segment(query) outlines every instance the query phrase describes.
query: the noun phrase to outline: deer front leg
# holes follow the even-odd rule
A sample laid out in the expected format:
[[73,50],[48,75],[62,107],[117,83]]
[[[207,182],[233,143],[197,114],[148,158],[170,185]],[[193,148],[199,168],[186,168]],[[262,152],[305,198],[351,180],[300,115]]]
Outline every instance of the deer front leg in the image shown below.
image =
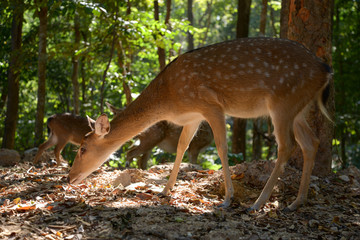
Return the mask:
[[67,144],[66,140],[62,139],[59,139],[58,143],[55,148],[54,151],[55,157],[57,162],[57,166],[60,166],[62,155],[61,157],[61,153],[63,149],[66,145]]
[[228,155],[227,157],[228,147],[226,137],[226,126],[224,114],[216,113],[215,114],[207,116],[207,120],[210,125],[213,132],[215,142],[222,165],[225,184],[225,198],[223,202],[217,207],[225,208],[229,207],[231,203],[233,196],[234,191],[232,183],[231,178],[228,161]]
[[169,194],[170,190],[174,185],[176,181],[181,162],[184,154],[188,146],[199,126],[200,122],[195,122],[188,125],[185,125],[182,130],[178,143],[177,148],[176,159],[169,179],[164,189],[160,194],[161,195],[165,196]]

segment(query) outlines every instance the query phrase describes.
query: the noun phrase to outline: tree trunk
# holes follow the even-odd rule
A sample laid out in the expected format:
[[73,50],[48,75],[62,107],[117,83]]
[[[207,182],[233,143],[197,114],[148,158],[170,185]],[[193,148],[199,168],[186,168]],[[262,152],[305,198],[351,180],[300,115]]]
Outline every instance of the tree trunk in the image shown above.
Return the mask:
[[287,38],[288,30],[289,11],[290,4],[290,0],[282,0],[281,3],[281,7],[280,24],[280,38]]
[[[253,154],[252,159],[256,160],[261,159],[262,151],[261,129],[262,123],[261,119],[254,119],[253,122],[253,139],[252,152]],[[265,36],[265,32],[267,15],[267,0],[262,0],[262,8],[260,20],[259,33],[260,36]]]
[[[317,1],[307,0],[299,1],[291,0],[290,5],[288,28],[288,35],[289,39],[298,41],[303,44],[325,62],[330,65],[332,61],[331,50],[331,40],[332,12],[333,6],[331,0]],[[324,117],[315,105],[309,112],[307,119],[310,126],[318,137],[320,141],[319,148],[316,157],[314,169],[313,173],[316,175],[323,175],[331,172],[332,154],[332,143],[334,128],[333,124]],[[330,96],[327,102],[326,107],[329,112],[330,116],[334,116],[335,109],[334,98],[334,84],[332,79],[330,85]],[[301,167],[303,162],[302,158],[302,154],[299,146],[298,145],[291,159],[290,163],[295,164],[296,167]]]
[[[187,15],[188,21],[189,21],[191,26],[195,25],[194,24],[193,15],[193,11],[192,7],[193,3],[193,0],[188,0],[187,3]],[[193,35],[189,30],[187,33],[188,47],[188,51],[189,51],[194,49],[194,40]]]
[[37,105],[37,109],[35,123],[35,141],[34,143],[37,147],[43,140],[43,132],[44,124],[45,108],[46,86],[46,70],[47,54],[46,50],[47,42],[47,16],[48,10],[47,5],[47,1],[38,1],[39,7],[38,14],[40,22],[39,27],[39,45],[38,68],[38,92],[37,96],[38,98]]
[[262,143],[261,134],[262,128],[261,130],[262,124],[262,119],[260,118],[253,120],[253,143],[252,147],[253,153],[252,159],[254,160],[258,160],[261,159],[262,153]]
[[[232,143],[232,153],[242,153],[244,161],[246,158],[246,119],[233,118]],[[249,30],[250,12],[251,0],[238,0],[238,16],[236,30],[236,38],[240,38],[247,37]]]
[[[164,69],[166,65],[166,61],[165,49],[162,48],[158,46],[158,56],[160,68],[160,70]],[[154,17],[156,21],[159,21],[159,5],[157,0],[155,0],[154,3]]]
[[22,0],[18,0],[14,3],[16,6],[13,12],[13,16],[11,34],[11,50],[9,66],[8,77],[8,97],[4,130],[4,135],[2,145],[3,148],[13,149],[15,144],[15,136],[17,121],[18,114],[19,96],[19,83],[20,77],[22,42],[22,26],[24,10],[24,5]]
[[265,36],[266,23],[267,13],[267,5],[268,1],[266,0],[262,0],[262,7],[260,21],[260,28],[259,26],[260,32],[260,36]]
[[81,35],[80,34],[80,20],[77,11],[75,12],[74,25],[75,40],[74,45],[74,54],[72,58],[72,62],[73,68],[71,80],[72,80],[73,90],[73,100],[74,108],[73,113],[77,115],[80,113],[80,102],[79,98],[80,94],[79,83],[78,79],[79,73],[78,75],[79,69],[79,56],[76,56],[76,52],[79,48]]

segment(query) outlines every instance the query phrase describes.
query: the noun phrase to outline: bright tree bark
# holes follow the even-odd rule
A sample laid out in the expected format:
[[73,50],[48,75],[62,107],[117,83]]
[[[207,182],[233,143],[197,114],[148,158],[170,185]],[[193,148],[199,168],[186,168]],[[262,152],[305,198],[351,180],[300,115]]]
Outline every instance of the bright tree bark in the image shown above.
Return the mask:
[[38,80],[37,109],[35,123],[35,146],[39,145],[43,140],[43,133],[45,110],[46,83],[46,69],[47,55],[46,51],[47,41],[47,16],[48,10],[47,5],[47,1],[38,2],[39,6],[38,15],[40,21],[39,28],[39,45],[38,68]]
[[13,149],[15,144],[15,135],[18,116],[19,94],[20,69],[21,63],[22,39],[22,28],[24,9],[23,2],[22,0],[13,1],[16,6],[14,9],[13,16],[11,34],[11,52],[9,65],[8,78],[8,95],[4,132],[2,147],[5,148]]
[[[325,62],[330,65],[332,61],[331,52],[331,44],[332,8],[333,10],[332,0],[317,1],[309,0],[305,0],[299,1],[291,0],[289,8],[288,33],[288,38],[299,42],[303,44]],[[323,175],[331,172],[332,154],[332,143],[334,128],[333,124],[326,119],[320,112],[317,107],[314,106],[310,111],[307,119],[311,128],[320,140],[320,143],[316,158],[313,174],[318,175]],[[326,107],[330,114],[330,116],[334,116],[335,109],[334,98],[334,86],[333,79],[330,83],[330,95]],[[301,150],[298,146],[289,162],[295,164],[296,167],[301,167],[303,162]]]

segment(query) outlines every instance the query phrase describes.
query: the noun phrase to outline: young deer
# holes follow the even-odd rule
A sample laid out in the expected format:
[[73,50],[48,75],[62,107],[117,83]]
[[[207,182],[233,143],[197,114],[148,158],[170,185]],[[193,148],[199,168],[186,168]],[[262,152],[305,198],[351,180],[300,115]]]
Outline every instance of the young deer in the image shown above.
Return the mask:
[[[150,158],[152,149],[156,146],[168,153],[175,153],[180,135],[183,127],[171,123],[167,121],[160,121],[135,137],[137,139],[140,141],[140,145],[135,145],[130,148],[126,155],[126,166],[128,167],[135,157],[139,157],[137,164],[140,169],[146,169],[148,159]],[[211,143],[213,139],[213,135],[210,127],[207,122],[203,122],[200,126],[199,129],[192,140],[189,145],[188,151],[188,155],[190,162],[194,164],[197,163],[197,160],[199,153],[206,149]],[[106,102],[106,104],[112,112],[116,115],[123,111]]]
[[67,143],[69,142],[76,145],[80,145],[82,138],[89,132],[93,129],[89,126],[94,126],[95,121],[89,118],[85,118],[68,113],[63,113],[61,114],[55,114],[48,118],[47,123],[48,130],[49,136],[48,140],[39,146],[39,149],[34,159],[34,165],[38,162],[43,152],[52,146],[56,145],[54,151],[57,163],[58,166],[61,161],[61,152]]
[[259,197],[250,209],[257,210],[268,200],[274,186],[294,148],[296,140],[303,151],[304,165],[299,191],[296,199],[289,207],[290,211],[296,209],[306,201],[310,178],[319,141],[307,124],[305,117],[306,111],[313,102],[317,101],[321,111],[327,116],[322,97],[331,77],[331,69],[302,45],[290,40],[266,38],[249,38],[224,42],[198,49],[181,55],[169,64],[128,107],[110,122],[104,113],[96,121],[94,131],[86,135],[78,152],[68,178],[71,184],[79,183],[102,164],[112,152],[125,142],[159,121],[166,120],[183,126],[177,149],[177,154],[174,166],[168,182],[161,194],[167,195],[175,183],[183,155],[201,122],[205,120],[209,123],[212,129],[219,156],[222,162],[225,185],[225,200],[220,206],[225,207],[230,206],[233,190],[228,163],[225,118],[225,114],[241,118],[254,118],[262,116],[270,116],[274,127],[274,132],[278,145],[278,158],[274,169]]

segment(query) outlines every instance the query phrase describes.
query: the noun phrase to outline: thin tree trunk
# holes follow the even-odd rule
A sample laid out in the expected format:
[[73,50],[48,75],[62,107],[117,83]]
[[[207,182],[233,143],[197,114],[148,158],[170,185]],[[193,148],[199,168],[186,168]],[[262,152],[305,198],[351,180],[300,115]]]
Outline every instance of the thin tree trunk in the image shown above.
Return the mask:
[[[288,35],[289,39],[298,41],[303,44],[325,62],[330,65],[332,61],[331,52],[331,41],[332,11],[333,7],[332,0],[317,1],[307,0],[299,1],[291,0],[288,25]],[[331,172],[332,154],[332,143],[334,128],[333,124],[326,119],[315,106],[311,109],[307,118],[310,126],[318,137],[320,141],[319,148],[316,157],[315,165],[313,173],[316,175],[323,175]],[[332,79],[330,82],[330,94],[326,106],[330,116],[334,116],[335,109],[334,98],[334,84]],[[297,167],[301,167],[303,161],[300,147],[297,146],[290,162]]]
[[260,36],[265,36],[266,23],[267,13],[267,5],[268,1],[266,0],[262,0],[262,7],[260,21]]
[[280,38],[287,38],[288,29],[289,11],[290,4],[290,0],[282,0],[281,3],[281,7],[280,24]]
[[253,143],[252,147],[253,153],[252,159],[254,160],[258,160],[261,159],[262,153],[262,140],[261,138],[262,132],[261,128],[262,124],[262,120],[259,118],[253,120]]
[[[253,154],[252,159],[257,160],[261,158],[262,152],[261,127],[262,123],[261,119],[254,119],[253,122],[253,141],[252,150]],[[259,33],[260,36],[265,36],[265,32],[267,15],[267,0],[262,0],[262,7],[260,20]]]
[[[164,69],[166,65],[166,62],[165,49],[162,48],[158,46],[158,56],[160,68],[160,70]],[[154,3],[154,16],[155,20],[159,22],[159,5],[157,0],[155,0]]]
[[80,21],[79,16],[77,12],[75,12],[74,23],[75,42],[74,43],[74,54],[72,58],[72,62],[73,68],[72,75],[71,79],[72,79],[73,90],[73,94],[74,114],[78,115],[80,112],[80,102],[79,98],[80,94],[79,83],[78,79],[79,73],[79,56],[76,55],[76,51],[79,49],[80,43],[81,34],[80,33]]
[[43,134],[45,111],[46,84],[46,71],[47,55],[46,51],[47,41],[47,16],[48,10],[47,5],[47,1],[39,1],[39,9],[38,14],[40,22],[39,27],[39,45],[38,68],[38,92],[37,96],[38,98],[37,105],[37,109],[35,123],[35,143],[34,141],[35,146],[39,145],[43,140]]
[[[232,141],[232,153],[242,153],[244,161],[246,158],[246,119],[233,118]],[[251,0],[238,0],[238,16],[236,30],[236,38],[240,38],[247,37],[249,30],[250,12]]]
[[171,13],[171,0],[166,0],[166,14],[165,23],[168,27],[170,21]]
[[[191,26],[194,26],[193,13],[192,4],[193,6],[193,0],[188,0],[187,3],[187,15],[188,21],[189,21]],[[194,40],[193,35],[189,30],[187,33],[188,47],[188,51],[189,51],[194,49]]]
[[3,148],[13,149],[15,144],[15,136],[17,121],[18,114],[19,96],[19,90],[20,72],[21,64],[22,42],[22,26],[24,10],[24,4],[22,0],[16,0],[13,4],[17,6],[14,9],[13,16],[11,34],[11,50],[9,66],[8,77],[8,97],[4,130],[4,135],[2,145]]

